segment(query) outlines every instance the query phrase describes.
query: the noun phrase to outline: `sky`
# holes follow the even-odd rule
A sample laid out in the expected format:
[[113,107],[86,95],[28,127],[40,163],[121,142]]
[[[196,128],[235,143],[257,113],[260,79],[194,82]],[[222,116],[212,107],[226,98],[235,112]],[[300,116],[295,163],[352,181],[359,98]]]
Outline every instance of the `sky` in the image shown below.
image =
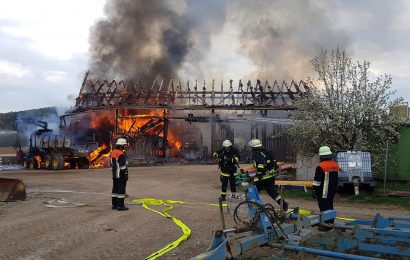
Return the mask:
[[[296,79],[306,79],[310,60],[321,47],[330,48],[344,47],[352,60],[367,60],[371,62],[371,70],[374,75],[391,74],[393,78],[392,88],[406,101],[410,101],[410,15],[410,1],[368,0],[354,1],[318,0],[308,5],[302,4],[310,1],[242,1],[230,2],[226,9],[226,16],[218,29],[208,27],[219,25],[208,23],[207,31],[204,26],[193,27],[204,33],[210,33],[208,46],[197,44],[204,39],[197,36],[198,41],[193,43],[193,51],[186,56],[186,60],[196,61],[183,63],[179,72],[179,77],[210,81],[216,77],[224,80],[246,78],[258,73],[262,64],[266,64],[266,57],[281,57],[279,65],[262,67],[266,70],[278,69],[278,80],[288,75],[290,71]],[[90,28],[99,21],[106,19],[108,9],[104,10],[105,0],[12,0],[0,0],[0,112],[6,112],[53,106],[68,108],[73,105],[80,89],[84,74],[90,66]],[[254,18],[259,17],[257,12],[264,12],[267,8],[272,10],[263,21],[275,23],[276,32],[282,40],[273,41],[270,47],[271,39],[257,35],[259,24],[253,24]],[[201,1],[205,7],[203,20],[207,21],[206,1]],[[262,8],[252,8],[259,4]],[[185,0],[174,0],[179,3]],[[204,48],[204,53],[198,54]],[[196,62],[198,56],[202,59]]]

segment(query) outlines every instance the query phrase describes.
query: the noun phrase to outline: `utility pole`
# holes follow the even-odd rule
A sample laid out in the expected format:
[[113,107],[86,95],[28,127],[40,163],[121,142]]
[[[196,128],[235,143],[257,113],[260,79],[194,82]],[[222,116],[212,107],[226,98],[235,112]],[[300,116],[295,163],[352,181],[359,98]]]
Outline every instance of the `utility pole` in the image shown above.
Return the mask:
[[384,196],[386,196],[386,186],[387,176],[387,172],[388,156],[389,143],[387,139],[386,144],[385,160],[385,164],[384,179]]

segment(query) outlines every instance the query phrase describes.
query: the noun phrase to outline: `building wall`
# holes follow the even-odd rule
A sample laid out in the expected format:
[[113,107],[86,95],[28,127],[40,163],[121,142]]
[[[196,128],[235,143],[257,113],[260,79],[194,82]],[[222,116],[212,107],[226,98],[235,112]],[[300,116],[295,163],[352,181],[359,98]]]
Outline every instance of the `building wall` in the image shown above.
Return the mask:
[[398,158],[398,165],[397,170],[398,168],[397,176],[399,180],[410,180],[410,127],[406,127],[400,131],[400,138],[398,143],[396,147],[395,148],[397,152]]
[[306,181],[309,180],[313,180],[315,173],[316,168],[320,162],[319,157],[320,156],[316,155],[312,157],[304,157],[298,156],[296,160],[296,179],[298,180],[302,180]]

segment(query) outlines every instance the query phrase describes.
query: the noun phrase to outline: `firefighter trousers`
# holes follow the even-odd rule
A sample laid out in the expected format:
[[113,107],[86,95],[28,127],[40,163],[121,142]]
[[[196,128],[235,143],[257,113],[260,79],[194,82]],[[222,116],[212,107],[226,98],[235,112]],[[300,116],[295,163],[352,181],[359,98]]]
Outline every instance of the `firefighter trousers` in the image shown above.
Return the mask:
[[280,204],[283,199],[279,193],[275,185],[275,179],[274,177],[263,180],[259,180],[255,182],[256,187],[259,193],[264,187],[265,189],[271,198],[279,204]]
[[114,208],[117,207],[124,207],[124,202],[126,191],[126,185],[128,178],[128,174],[120,173],[120,178],[113,178],[112,197],[112,205]]
[[[334,209],[333,204],[335,193],[328,193],[327,198],[322,198],[322,196],[318,196],[317,199],[319,208],[321,212],[328,210],[332,210]],[[325,222],[327,223],[334,223],[334,219],[332,219],[327,221]]]
[[230,173],[229,176],[220,176],[220,178],[222,185],[221,197],[224,199],[226,198],[226,195],[228,183],[229,181],[230,188],[232,193],[235,193],[236,191],[236,182],[234,173]]

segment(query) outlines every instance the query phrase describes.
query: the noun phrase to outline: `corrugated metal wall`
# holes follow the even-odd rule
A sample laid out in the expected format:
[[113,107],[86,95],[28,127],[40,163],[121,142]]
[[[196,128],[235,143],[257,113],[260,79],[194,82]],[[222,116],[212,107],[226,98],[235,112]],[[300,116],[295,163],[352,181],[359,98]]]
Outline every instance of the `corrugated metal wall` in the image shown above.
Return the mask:
[[[233,129],[239,125],[219,124],[215,124],[212,128],[212,153],[220,149],[223,141],[227,139],[231,140],[239,150],[242,163],[243,162],[249,162],[252,154],[251,148],[247,146],[247,141],[251,140],[251,138],[257,138],[261,140],[264,147],[272,152],[276,160],[288,162],[296,162],[296,154],[289,141],[289,136],[284,132],[285,126],[278,124],[252,124],[250,127],[250,135],[244,136],[239,131],[235,132]],[[242,146],[237,146],[235,140],[236,139],[246,140],[246,144]]]
[[410,130],[410,126],[407,127],[400,130],[400,136],[398,144],[394,145],[392,149],[397,158],[392,158],[397,161],[397,166],[393,168],[396,171],[390,173],[388,177],[395,180],[406,180],[410,181]]
[[283,132],[285,129],[284,127],[279,125],[275,125],[270,133],[266,136],[265,141],[265,147],[272,152],[274,156],[277,161],[292,162],[296,162],[296,153],[292,147],[287,134]]

